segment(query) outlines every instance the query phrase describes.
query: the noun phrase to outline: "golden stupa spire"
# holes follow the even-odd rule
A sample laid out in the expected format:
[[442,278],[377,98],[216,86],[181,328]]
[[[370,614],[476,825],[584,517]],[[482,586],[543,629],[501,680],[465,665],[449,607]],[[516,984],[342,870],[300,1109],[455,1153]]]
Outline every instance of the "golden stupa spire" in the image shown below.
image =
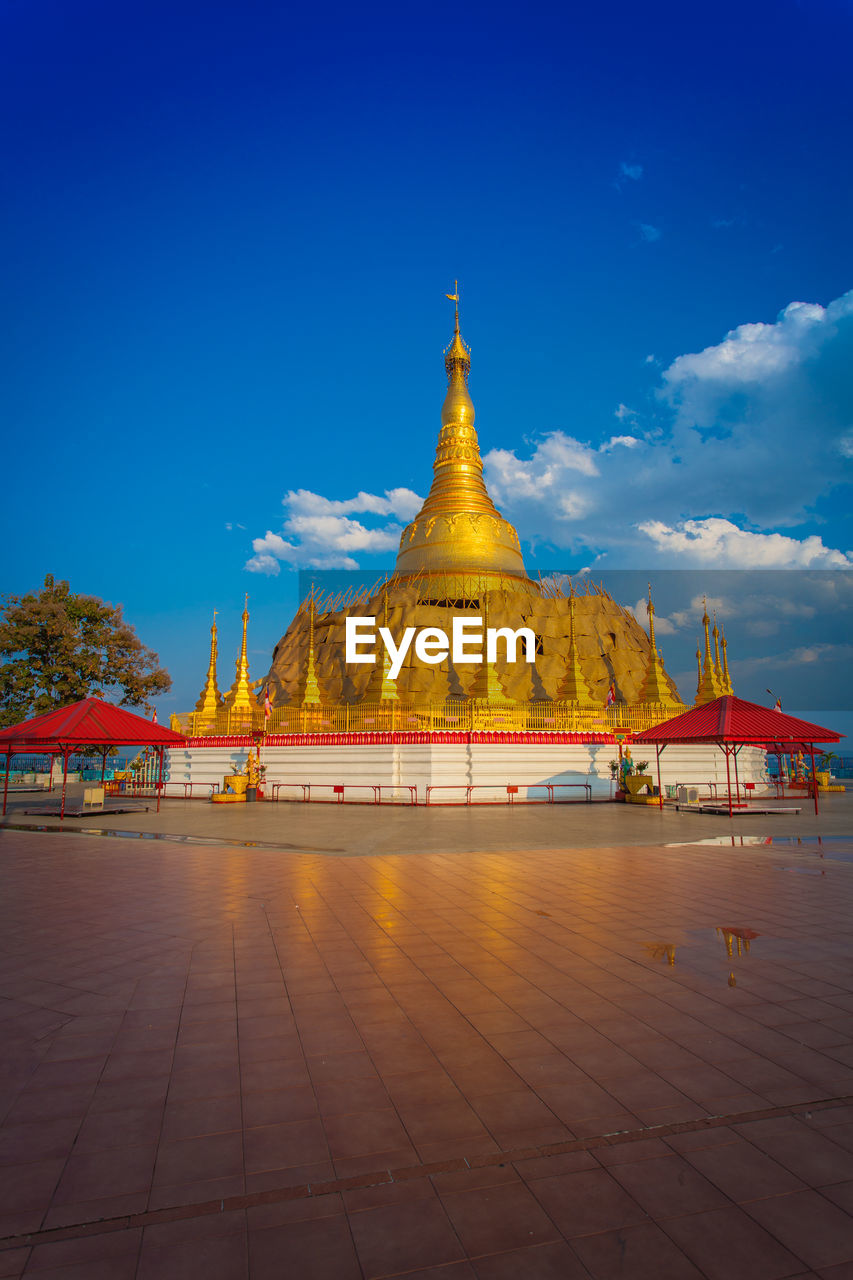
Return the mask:
[[589,705],[596,701],[581,667],[576,643],[573,588],[570,583],[569,610],[569,646],[566,662],[566,669],[556,695],[556,700],[580,703]]
[[321,700],[315,662],[315,619],[316,609],[314,595],[314,585],[312,581],[309,605],[309,644],[306,671],[305,688],[301,705],[312,705],[319,704]]
[[651,585],[649,582],[647,608],[649,624],[650,654],[639,696],[639,702],[647,704],[652,703],[667,706],[680,706],[679,700],[673,696],[668,679],[664,671],[662,659],[656,646],[654,626],[654,616],[655,612],[651,594]]
[[[475,680],[474,687],[482,690],[482,697],[490,704],[503,704],[509,701],[497,672],[496,664],[487,660],[484,653],[484,660],[482,664],[482,671]],[[481,585],[480,592],[482,603],[483,631],[485,637],[490,626],[488,596],[486,591]]]
[[708,615],[706,597],[703,598],[704,656],[700,680],[694,705],[703,705],[714,700],[720,696],[721,692],[716,679],[711,647],[710,626],[710,619]]
[[217,712],[222,705],[223,699],[218,687],[217,678],[217,629],[215,621],[217,610],[214,609],[211,629],[210,658],[205,684],[195,706],[195,711],[202,717],[205,724],[214,724]]
[[257,710],[257,704],[251,693],[251,684],[249,680],[249,667],[247,655],[247,629],[249,617],[248,608],[248,594],[246,592],[242,617],[242,639],[240,655],[236,663],[236,673],[235,680],[225,697],[224,702],[226,708],[230,711],[252,712]]
[[464,578],[479,575],[488,587],[507,575],[528,581],[515,529],[500,515],[489,496],[483,477],[483,465],[474,423],[475,411],[467,385],[471,362],[470,350],[461,335],[459,324],[459,291],[457,282],[454,294],[446,295],[455,305],[453,338],[444,353],[447,390],[441,413],[442,424],[437,444],[431,489],[417,517],[402,533],[395,576],[440,575],[439,591],[451,596],[461,596]]
[[716,609],[714,609],[714,623],[713,627],[714,653],[714,675],[717,686],[721,694],[725,692],[725,683],[723,675],[720,651],[720,634],[717,623]]
[[[396,685],[396,680],[390,677],[391,661],[387,646],[383,646],[382,669],[382,675],[380,691],[380,701],[399,701]],[[388,602],[388,583],[386,578],[384,590],[383,613],[383,625],[387,630],[389,609]]]
[[729,671],[727,659],[727,642],[724,634],[721,635],[722,655],[722,667],[724,690],[724,694],[733,695],[734,691]]

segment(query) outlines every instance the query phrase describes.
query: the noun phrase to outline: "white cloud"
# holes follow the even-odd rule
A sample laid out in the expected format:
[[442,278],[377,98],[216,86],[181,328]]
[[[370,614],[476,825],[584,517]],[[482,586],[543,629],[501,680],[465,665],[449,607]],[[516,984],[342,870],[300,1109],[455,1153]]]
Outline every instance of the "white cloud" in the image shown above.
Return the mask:
[[853,657],[853,644],[816,643],[811,645],[796,647],[778,654],[765,654],[740,660],[737,666],[744,674],[764,668],[797,668],[824,662],[831,669],[841,670],[848,665]]
[[808,358],[819,348],[826,326],[831,323],[830,310],[816,304],[793,302],[786,307],[774,324],[758,323],[744,324],[727,334],[723,342],[700,352],[678,357],[663,374],[670,396],[682,404],[694,384],[719,383],[726,385],[756,383],[779,374]]
[[643,241],[650,243],[657,241],[662,237],[662,231],[658,228],[651,224],[641,223],[639,227],[640,234]]
[[[649,631],[648,601],[646,597],[642,597],[634,604],[625,606],[628,612],[632,614],[644,630]],[[655,611],[655,626],[656,636],[677,634],[678,626],[672,620]]]
[[368,529],[358,521],[345,516],[325,515],[297,515],[290,518],[285,524],[288,532],[298,536],[304,544],[315,544],[334,551],[350,552],[359,551],[384,551],[398,548],[402,527],[398,525],[386,526],[380,529]]
[[385,491],[384,497],[364,492],[351,499],[335,500],[305,489],[289,491],[282,500],[286,513],[281,534],[268,531],[264,537],[254,539],[252,545],[254,554],[245,565],[249,572],[278,575],[282,562],[289,567],[355,569],[360,566],[353,553],[372,554],[397,550],[402,529],[399,523],[367,524],[353,518],[351,512],[382,519],[392,515],[408,521],[419,510],[423,500],[405,487]]
[[621,435],[617,436],[613,436],[599,448],[599,453],[608,453],[617,447],[621,447],[631,449],[638,447],[643,444],[642,440],[634,436]]
[[760,568],[853,568],[853,556],[825,547],[820,537],[814,535],[801,540],[777,533],[754,533],[739,528],[729,520],[717,518],[684,521],[674,528],[659,520],[644,521],[637,528],[649,537],[656,548],[682,563],[717,567]]
[[620,165],[620,175],[637,182],[643,175],[643,166],[639,164],[630,164],[623,161]]
[[664,371],[652,404],[635,410],[621,403],[615,412],[631,433],[611,436],[596,446],[557,429],[535,441],[527,454],[498,449],[485,454],[486,478],[495,499],[524,539],[544,541],[588,558],[590,551],[598,556],[597,566],[708,564],[849,567],[848,549],[835,550],[830,536],[799,538],[792,532],[831,499],[833,488],[853,480],[853,290],[825,307],[795,302],[784,309],[774,323],[742,324],[706,350],[677,356]]
[[282,500],[283,505],[293,515],[347,515],[355,513],[368,513],[381,516],[391,515],[406,521],[411,520],[421,507],[423,499],[407,488],[396,488],[385,492],[384,497],[360,491],[355,498],[344,500],[333,500],[305,489],[288,492]]

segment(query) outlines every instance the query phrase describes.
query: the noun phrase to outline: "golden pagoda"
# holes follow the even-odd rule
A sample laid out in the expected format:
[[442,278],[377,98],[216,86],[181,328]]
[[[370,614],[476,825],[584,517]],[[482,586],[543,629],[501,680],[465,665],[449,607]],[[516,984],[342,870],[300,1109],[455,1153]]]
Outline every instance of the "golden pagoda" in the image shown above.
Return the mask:
[[[272,733],[400,729],[598,731],[617,724],[637,730],[660,722],[683,706],[655,646],[652,603],[648,637],[631,611],[614,601],[603,585],[561,577],[533,580],[526,572],[516,531],[494,506],[485,483],[469,383],[471,352],[460,333],[458,286],[448,297],[455,303],[453,335],[443,354],[446,385],[430,490],[417,516],[402,533],[394,571],[372,586],[359,586],[338,594],[311,591],[275,648],[266,682],[273,709],[268,722],[252,693],[245,656],[247,611],[237,678],[224,707]],[[448,631],[459,616],[483,635],[482,656],[455,660],[451,652],[421,659],[412,643],[392,672],[386,647],[377,639],[372,661],[360,664],[344,661],[347,619],[371,619],[400,645],[408,629]],[[499,638],[490,661],[486,653],[485,635],[490,627]],[[527,631],[525,641],[512,647],[505,633]],[[617,699],[605,708],[605,699],[612,685]],[[175,717],[176,727],[187,728],[190,717]]]

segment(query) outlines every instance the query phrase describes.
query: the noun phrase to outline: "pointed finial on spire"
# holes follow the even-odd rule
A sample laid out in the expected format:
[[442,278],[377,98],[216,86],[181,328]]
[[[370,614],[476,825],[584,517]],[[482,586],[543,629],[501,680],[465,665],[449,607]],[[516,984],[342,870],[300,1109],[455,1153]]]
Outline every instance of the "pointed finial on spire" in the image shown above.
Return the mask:
[[454,293],[444,295],[450,300],[455,302],[455,333],[459,333],[459,293],[458,280],[454,280]]

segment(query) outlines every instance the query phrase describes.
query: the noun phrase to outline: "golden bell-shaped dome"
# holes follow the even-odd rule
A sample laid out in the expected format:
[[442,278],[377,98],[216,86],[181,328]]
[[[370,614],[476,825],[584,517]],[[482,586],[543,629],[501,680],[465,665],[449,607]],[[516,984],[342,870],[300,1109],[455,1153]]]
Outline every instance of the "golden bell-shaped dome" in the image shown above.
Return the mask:
[[488,495],[474,422],[475,412],[467,385],[471,354],[459,331],[458,297],[456,304],[454,335],[444,354],[448,388],[441,414],[442,425],[437,445],[432,486],[421,510],[402,535],[396,566],[396,577],[427,576],[435,581],[435,593],[450,596],[470,594],[481,587],[496,586],[505,577],[529,582],[522,559],[517,532],[499,513]]

